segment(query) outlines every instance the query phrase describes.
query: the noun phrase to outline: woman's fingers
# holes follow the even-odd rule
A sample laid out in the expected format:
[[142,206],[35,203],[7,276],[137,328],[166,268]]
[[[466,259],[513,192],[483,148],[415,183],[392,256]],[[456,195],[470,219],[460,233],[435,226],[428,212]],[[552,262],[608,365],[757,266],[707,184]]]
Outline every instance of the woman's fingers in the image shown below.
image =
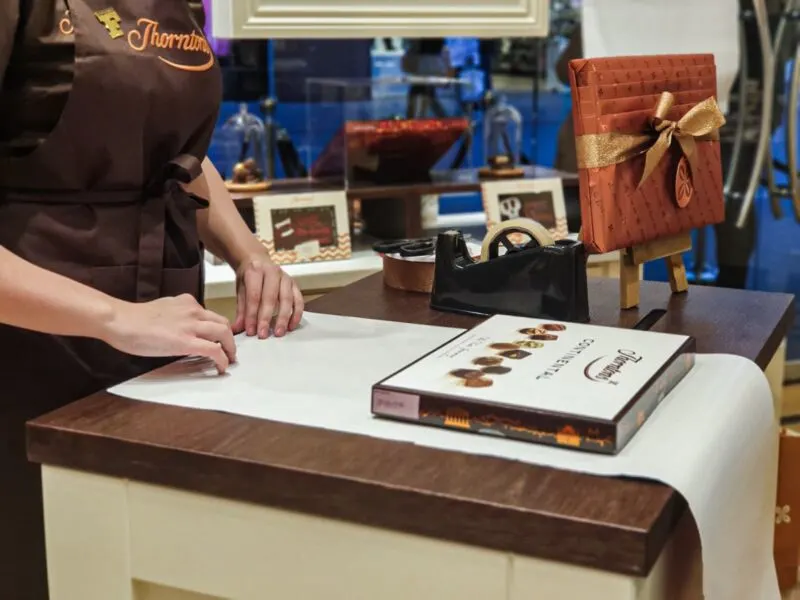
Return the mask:
[[203,309],[203,312],[200,317],[202,320],[207,321],[218,323],[225,326],[229,329],[231,329],[230,323],[227,318],[219,314],[214,312],[207,309]]
[[244,331],[250,336],[257,334],[262,339],[268,337],[273,317],[275,317],[274,329],[276,336],[283,336],[288,331],[292,331],[299,325],[304,309],[304,302],[302,296],[294,281],[283,272],[281,268],[268,261],[253,260],[239,273],[237,289],[237,315],[232,328],[235,334]]
[[237,297],[237,306],[236,315],[232,329],[235,334],[238,334],[245,331],[246,297],[246,290],[243,282],[238,282],[236,291]]
[[259,312],[262,296],[262,288],[264,284],[264,274],[262,270],[258,268],[248,268],[244,275],[244,286],[246,298],[245,317],[245,329],[248,336],[255,335],[257,331]]
[[222,346],[218,343],[206,340],[199,337],[195,337],[189,343],[186,352],[186,356],[198,356],[208,358],[214,362],[219,374],[223,374],[229,366],[230,361]]
[[280,292],[280,279],[281,271],[276,269],[277,273],[272,276],[266,273],[263,283],[263,287],[261,291],[260,304],[258,312],[258,334],[261,339],[268,337],[270,326]]
[[210,321],[199,321],[195,326],[194,332],[197,337],[207,341],[219,344],[230,362],[235,362],[236,356],[236,346],[232,331],[226,321],[222,323]]
[[294,281],[292,281],[292,290],[293,304],[294,304],[292,316],[288,327],[289,331],[294,331],[299,325],[303,315],[304,309],[304,299],[302,293]]
[[280,277],[279,305],[275,322],[275,334],[278,338],[284,336],[287,330],[294,307],[293,281],[288,277]]

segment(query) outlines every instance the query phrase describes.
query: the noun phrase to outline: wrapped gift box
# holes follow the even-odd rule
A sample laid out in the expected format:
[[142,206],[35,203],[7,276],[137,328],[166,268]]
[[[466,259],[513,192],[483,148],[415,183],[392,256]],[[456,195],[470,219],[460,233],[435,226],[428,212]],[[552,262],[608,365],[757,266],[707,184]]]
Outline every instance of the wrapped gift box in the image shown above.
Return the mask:
[[[713,55],[662,55],[652,56],[573,60],[569,64],[579,169],[583,240],[591,252],[602,253],[638,245],[720,222],[724,219],[723,187],[718,130],[725,120],[716,106],[716,72]],[[663,144],[663,154],[656,159],[654,148]],[[652,171],[645,173],[648,157],[652,158]]]

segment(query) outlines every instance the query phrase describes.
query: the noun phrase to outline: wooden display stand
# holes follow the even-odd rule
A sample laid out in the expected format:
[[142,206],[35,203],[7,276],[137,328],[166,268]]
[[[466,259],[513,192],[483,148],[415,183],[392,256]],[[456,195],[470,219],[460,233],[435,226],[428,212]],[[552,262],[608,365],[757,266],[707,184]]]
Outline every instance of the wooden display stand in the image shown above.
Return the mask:
[[670,286],[673,293],[688,292],[688,284],[685,266],[683,262],[682,254],[691,249],[692,245],[690,234],[686,233],[674,237],[664,238],[641,245],[625,249],[620,252],[620,308],[625,309],[636,307],[639,303],[640,277],[640,267],[645,263],[659,259],[665,259],[667,266]]
[[267,180],[245,183],[237,183],[229,180],[225,182],[227,190],[232,193],[247,194],[253,194],[269,190],[271,186],[271,182]]
[[517,167],[513,167],[497,169],[490,167],[481,167],[479,170],[479,176],[482,180],[505,179],[516,179],[524,177],[525,174],[524,169]]
[[513,164],[512,160],[506,156],[496,156],[488,158],[488,165],[479,169],[479,179],[514,179],[524,177],[525,173],[524,169]]
[[[638,306],[639,302],[640,278],[640,269],[647,262],[662,259],[666,261],[670,286],[672,293],[679,293],[688,291],[688,283],[685,266],[683,262],[682,254],[690,250],[692,246],[690,233],[680,235],[657,240],[644,244],[620,250],[620,309],[629,309]],[[577,239],[582,240],[583,235],[581,230]]]

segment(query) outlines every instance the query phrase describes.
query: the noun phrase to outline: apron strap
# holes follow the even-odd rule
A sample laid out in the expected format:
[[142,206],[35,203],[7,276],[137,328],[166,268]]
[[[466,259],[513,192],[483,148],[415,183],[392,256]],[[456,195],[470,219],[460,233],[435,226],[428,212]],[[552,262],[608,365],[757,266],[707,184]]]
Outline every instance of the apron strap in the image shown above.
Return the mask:
[[166,221],[170,209],[199,210],[209,207],[209,201],[183,189],[182,184],[188,184],[202,174],[202,162],[193,155],[182,154],[167,163],[161,175],[143,189],[74,191],[29,190],[0,188],[0,204],[8,202],[32,202],[44,204],[74,204],[107,205],[141,203],[139,231],[136,296],[138,302],[152,301],[160,297],[162,287]]
[[185,190],[181,185],[189,183],[202,174],[202,163],[193,155],[183,154],[170,161],[164,171],[164,176],[151,184],[141,212],[136,297],[137,302],[147,302],[159,298],[162,286],[165,232],[165,223],[167,216],[167,209],[170,204],[190,205],[197,210],[209,207],[208,201]]

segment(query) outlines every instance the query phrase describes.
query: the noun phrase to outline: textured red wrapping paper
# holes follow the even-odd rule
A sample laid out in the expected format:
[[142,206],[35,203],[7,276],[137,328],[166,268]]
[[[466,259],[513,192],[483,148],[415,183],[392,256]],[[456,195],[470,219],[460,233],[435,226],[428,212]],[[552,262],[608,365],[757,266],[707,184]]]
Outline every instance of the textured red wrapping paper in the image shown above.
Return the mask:
[[[696,167],[690,171],[694,191],[688,204],[681,209],[676,200],[676,171],[682,154],[678,144],[674,143],[653,172],[637,190],[646,163],[644,154],[619,164],[596,168],[580,168],[579,173],[583,240],[590,252],[602,253],[633,246],[720,222],[725,218],[719,141],[698,141]],[[651,130],[650,122],[662,91],[671,92],[676,98],[667,118],[675,122],[696,104],[716,95],[716,71],[713,55],[660,55],[650,56],[573,60],[569,63],[575,136],[613,132],[628,133],[643,133]]]

